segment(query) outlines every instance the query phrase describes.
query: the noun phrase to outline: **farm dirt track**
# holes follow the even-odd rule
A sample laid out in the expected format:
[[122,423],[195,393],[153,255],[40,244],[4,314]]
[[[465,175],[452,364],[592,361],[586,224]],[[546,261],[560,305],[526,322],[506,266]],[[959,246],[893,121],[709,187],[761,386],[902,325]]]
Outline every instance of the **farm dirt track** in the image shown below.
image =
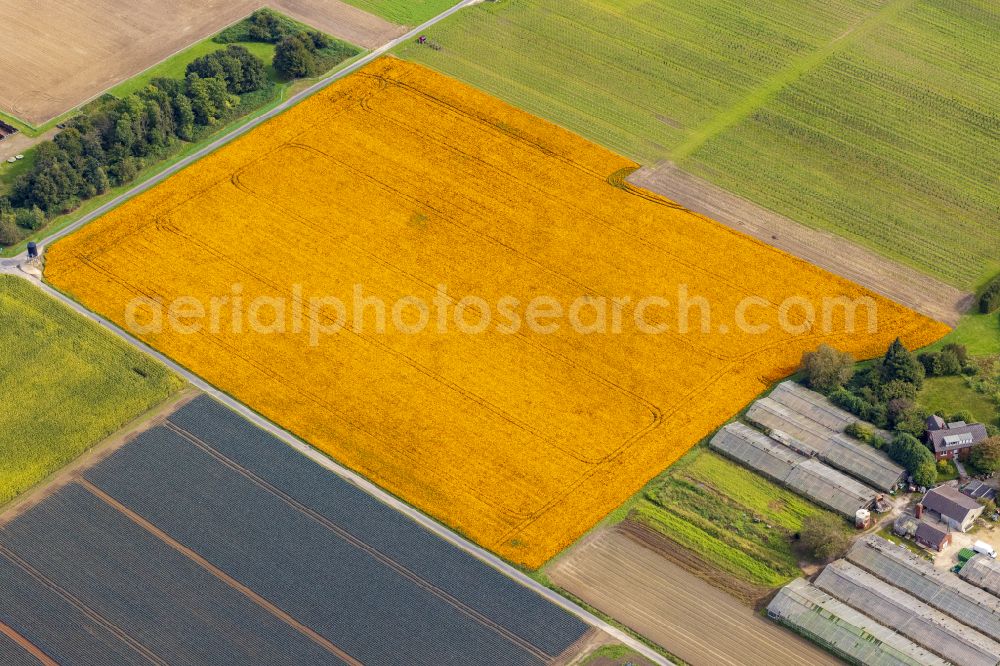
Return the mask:
[[971,304],[972,295],[858,245],[840,236],[807,227],[734,194],[665,162],[655,166],[641,168],[629,176],[629,182],[675,201],[689,209],[852,281],[938,321],[954,326]]
[[286,12],[339,38],[371,49],[399,35],[402,28],[336,0],[274,0],[133,0],[13,0],[4,4],[4,29],[0,47],[0,70],[3,74],[3,85],[0,89],[0,110],[38,126],[100,94],[105,90],[141,72],[178,51],[209,36],[264,5]]
[[[386,57],[329,87],[53,246],[47,253],[47,277],[54,285],[128,329],[124,309],[137,296],[152,296],[164,303],[185,295],[206,304],[240,286],[246,304],[263,296],[305,307],[304,299],[333,296],[348,304],[358,289],[392,307],[415,297],[454,318],[467,295],[487,305],[464,305],[467,322],[496,315],[478,334],[428,321],[418,334],[397,325],[380,330],[372,311],[312,343],[307,328],[262,332],[207,326],[196,334],[135,332],[141,339],[347,466],[510,561],[533,568],[559,552],[767,386],[797,368],[802,352],[825,340],[865,358],[879,354],[897,334],[910,346],[923,346],[944,334],[946,328],[841,279],[622,181],[635,163],[421,66]],[[611,299],[675,298],[685,288],[710,302],[712,328],[681,334],[661,308],[647,320],[668,330],[649,335],[627,323],[616,333],[584,335],[565,324],[547,333],[527,327],[506,331],[499,303],[512,296],[522,307],[540,297],[562,306]],[[778,303],[792,295],[808,298],[871,298],[878,311],[877,331],[845,333],[843,312],[835,311],[829,330],[782,331]],[[740,327],[738,303],[756,296],[754,323],[768,326],[767,334]],[[329,326],[339,318],[329,309],[309,321]],[[449,288],[441,309],[437,284]]]
[[554,583],[657,643],[692,666],[741,666],[745,664],[781,664],[785,666],[834,666],[842,662],[805,640],[757,615],[752,609],[693,575],[632,538],[618,527],[597,531],[572,548],[546,570]]

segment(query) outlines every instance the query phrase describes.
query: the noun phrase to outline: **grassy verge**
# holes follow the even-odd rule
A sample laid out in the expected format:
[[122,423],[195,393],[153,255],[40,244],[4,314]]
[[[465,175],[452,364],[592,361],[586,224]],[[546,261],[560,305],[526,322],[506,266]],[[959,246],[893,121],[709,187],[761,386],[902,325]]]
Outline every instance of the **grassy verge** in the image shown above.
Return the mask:
[[946,336],[939,341],[928,347],[929,351],[939,350],[946,344],[953,343],[965,345],[970,355],[975,356],[983,356],[1000,354],[1000,313],[986,314],[970,313],[963,316],[958,325]]
[[182,381],[158,363],[54,301],[25,281],[12,276],[0,276],[0,393],[8,398],[0,415],[0,503],[6,503],[52,473],[131,420],[182,387]]
[[0,119],[12,126],[18,129],[18,131],[30,137],[35,137],[42,134],[76,114],[81,107],[77,107],[62,114],[38,126],[32,125],[14,116],[0,112]]
[[606,645],[599,648],[586,657],[581,664],[581,666],[588,666],[602,659],[609,659],[623,665],[637,660],[646,660],[646,658],[633,650],[623,645]]

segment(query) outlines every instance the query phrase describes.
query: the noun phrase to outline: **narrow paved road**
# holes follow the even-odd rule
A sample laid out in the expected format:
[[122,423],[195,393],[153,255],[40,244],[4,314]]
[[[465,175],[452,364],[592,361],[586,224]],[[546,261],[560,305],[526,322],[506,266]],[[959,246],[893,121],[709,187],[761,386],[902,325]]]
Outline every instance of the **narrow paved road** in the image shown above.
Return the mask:
[[[118,337],[159,361],[194,386],[235,411],[254,424],[277,437],[315,462],[353,484],[365,492],[413,520],[437,536],[468,553],[591,625],[603,631],[657,664],[667,666],[669,662],[656,652],[617,628],[541,584],[486,550],[478,546],[388,493],[351,470],[342,466],[301,440],[214,387],[172,360],[40,280],[21,272],[17,266],[27,258],[23,253],[11,259],[0,260],[0,273],[14,274],[29,280],[43,291],[84,317],[99,324]],[[146,190],[220,147],[282,112],[308,96],[355,71],[386,53],[402,42],[413,39],[430,27],[466,7],[482,0],[464,0],[451,8],[294,96],[265,114],[223,136],[149,180],[139,184],[39,244],[40,249],[72,233],[126,200]]]

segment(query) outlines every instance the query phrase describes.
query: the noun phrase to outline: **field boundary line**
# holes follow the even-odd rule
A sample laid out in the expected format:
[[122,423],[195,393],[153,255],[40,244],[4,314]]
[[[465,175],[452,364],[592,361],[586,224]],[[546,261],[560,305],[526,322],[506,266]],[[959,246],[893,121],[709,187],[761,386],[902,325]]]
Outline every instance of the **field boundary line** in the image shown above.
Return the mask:
[[51,591],[127,645],[151,662],[160,666],[169,666],[169,664],[140,642],[115,624],[93,609],[80,599],[63,588],[35,568],[7,546],[0,544],[0,555],[12,563],[37,582]]
[[604,631],[621,643],[661,666],[670,666],[670,662],[657,651],[617,627],[544,585],[483,547],[479,546],[350,469],[342,465],[301,439],[262,416],[234,398],[216,388],[169,357],[146,344],[118,326],[88,309],[50,285],[25,274],[19,274],[49,295],[79,314],[100,325],[138,349],[154,358],[206,394],[325,469],[332,472],[361,491],[408,518],[436,536],[479,560],[588,624]]
[[887,4],[853,24],[845,31],[782,69],[750,90],[732,105],[716,114],[694,132],[670,153],[672,160],[680,162],[689,157],[712,139],[740,122],[773,99],[792,83],[813,71],[838,52],[876,29],[908,7],[913,5],[916,0],[890,0]]
[[340,538],[447,603],[469,617],[544,661],[553,659],[554,657],[490,618],[477,611],[376,548],[297,500],[253,472],[214,449],[211,445],[172,422],[168,421],[165,426],[252,483],[335,534]]
[[31,655],[45,666],[59,666],[59,664],[50,657],[42,650],[28,639],[11,627],[0,621],[0,633],[6,636]]
[[85,478],[80,478],[77,482],[81,487],[114,510],[120,513],[137,525],[236,591],[240,593],[272,615],[352,666],[363,666],[361,662],[352,657],[341,648],[249,588],[233,578],[191,549],[178,542],[152,523],[122,504]]

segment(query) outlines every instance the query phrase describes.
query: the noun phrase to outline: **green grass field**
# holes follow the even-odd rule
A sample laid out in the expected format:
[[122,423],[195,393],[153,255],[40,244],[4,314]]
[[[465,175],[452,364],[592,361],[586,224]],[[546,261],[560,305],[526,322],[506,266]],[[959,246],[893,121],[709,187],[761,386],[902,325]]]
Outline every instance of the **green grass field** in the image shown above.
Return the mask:
[[1000,167],[1000,141],[996,140],[1000,78],[994,75],[995,45],[1000,39],[1000,12],[989,0],[943,3],[932,0],[807,0],[690,3],[683,0],[508,0],[470,8],[427,31],[441,51],[411,43],[398,48],[398,54],[448,73],[646,164],[665,159],[805,224],[833,231],[963,288],[972,288],[1000,268],[1000,192],[994,177]]
[[37,155],[32,147],[24,153],[24,158],[13,163],[4,162],[0,162],[0,195],[9,193],[17,177],[30,170],[36,161]]
[[416,26],[439,14],[457,4],[459,0],[345,0],[350,4],[400,25]]
[[963,376],[949,376],[927,378],[918,397],[918,402],[932,412],[941,411],[949,415],[965,410],[969,410],[980,423],[998,424],[998,408],[990,397],[972,389],[968,384],[967,378]]
[[963,316],[958,325],[946,336],[936,343],[928,347],[929,350],[939,350],[945,345],[952,343],[965,345],[969,353],[974,356],[1000,355],[1000,312],[991,314],[970,313]]
[[805,517],[826,511],[753,472],[703,448],[697,448],[671,467],[664,480],[646,491],[646,497],[634,506],[632,516],[740,579],[759,585],[776,587],[801,574],[796,554],[792,551],[793,535],[800,530]]
[[182,382],[167,369],[82,318],[19,278],[0,275],[0,395],[5,397],[0,422],[0,504],[9,501],[81,454],[94,444],[181,388]]

